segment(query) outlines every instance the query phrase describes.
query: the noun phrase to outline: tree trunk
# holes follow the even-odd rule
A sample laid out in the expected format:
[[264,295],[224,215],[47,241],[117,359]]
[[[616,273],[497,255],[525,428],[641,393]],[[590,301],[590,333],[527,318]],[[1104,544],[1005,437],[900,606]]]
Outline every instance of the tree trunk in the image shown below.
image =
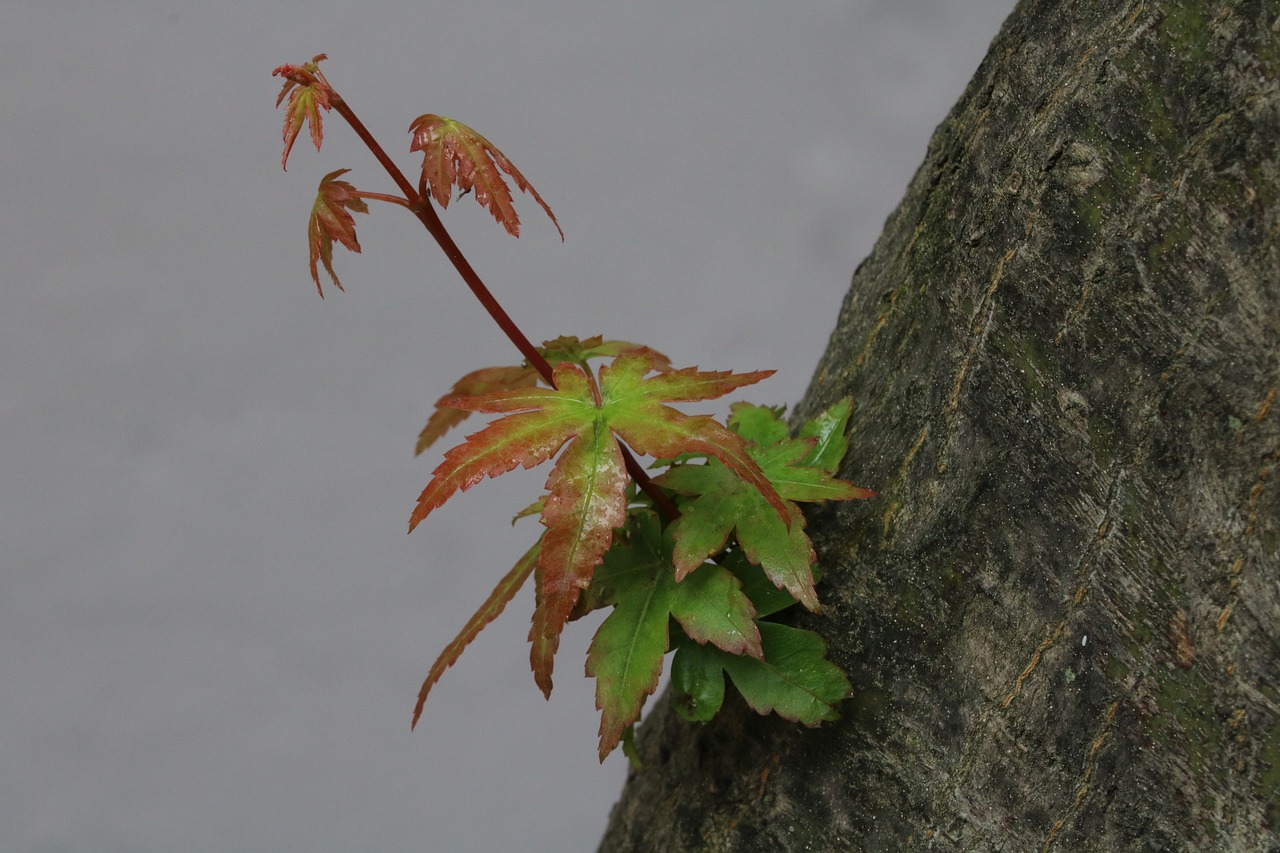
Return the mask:
[[824,574],[825,617],[794,616],[823,635],[856,687],[841,722],[813,730],[751,713],[739,699],[704,727],[684,722],[659,700],[637,735],[640,758],[613,813],[601,851],[1084,850],[1280,850],[1280,166],[1280,5],[1274,0],[1022,0],[959,103],[934,135],[925,161],[870,257],[857,270],[829,346],[796,417],[811,415],[846,393],[856,400],[843,476],[880,492],[874,500],[822,507],[808,517]]

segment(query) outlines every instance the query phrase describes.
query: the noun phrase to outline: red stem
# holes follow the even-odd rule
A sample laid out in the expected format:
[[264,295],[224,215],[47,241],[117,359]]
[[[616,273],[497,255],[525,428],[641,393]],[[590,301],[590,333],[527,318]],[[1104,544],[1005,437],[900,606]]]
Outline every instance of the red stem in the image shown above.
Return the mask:
[[478,300],[506,335],[540,375],[554,388],[552,367],[518,327],[484,284],[444,227],[428,198],[419,194],[347,104],[334,93],[331,97],[331,106],[344,118],[383,166],[400,189],[409,203],[409,208],[422,223],[444,252]]
[[400,197],[387,194],[373,192],[357,191],[356,194],[360,199],[369,200],[376,200],[396,204],[403,207],[409,208],[410,204],[406,199]]
[[[556,388],[552,367],[506,312],[481,280],[441,222],[428,195],[415,189],[345,101],[330,88],[331,107],[341,115],[388,173],[404,195],[410,209],[436,241],[481,304],[529,363],[552,388]],[[654,504],[669,521],[681,515],[673,502],[653,483],[626,446],[619,442],[627,471],[638,486],[653,500]]]

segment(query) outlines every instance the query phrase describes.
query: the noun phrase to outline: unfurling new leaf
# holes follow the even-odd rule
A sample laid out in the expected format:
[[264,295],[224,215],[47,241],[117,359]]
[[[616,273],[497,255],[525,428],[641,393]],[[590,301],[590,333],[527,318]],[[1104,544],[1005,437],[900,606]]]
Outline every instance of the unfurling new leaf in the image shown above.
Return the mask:
[[520,232],[519,218],[514,208],[511,192],[500,171],[510,176],[520,190],[531,194],[555,225],[563,241],[564,233],[550,208],[533,187],[499,149],[467,125],[435,114],[425,114],[414,120],[408,131],[414,135],[410,150],[424,154],[422,177],[436,203],[447,209],[451,199],[452,187],[456,185],[461,192],[473,191],[477,202],[488,209],[495,219],[511,234],[518,237]]
[[273,76],[283,76],[285,82],[276,102],[277,109],[288,96],[283,127],[284,151],[282,157],[282,167],[287,170],[287,161],[292,147],[304,123],[309,124],[310,136],[318,152],[321,148],[323,132],[320,110],[330,111],[333,91],[317,64],[327,58],[325,54],[318,54],[309,62],[302,65],[282,65],[273,70]]
[[367,204],[361,199],[353,185],[335,178],[351,170],[339,169],[324,176],[320,183],[308,225],[308,237],[310,256],[310,272],[323,299],[317,263],[321,262],[338,290],[344,289],[332,266],[333,243],[335,239],[352,252],[360,253],[361,249],[356,236],[354,219],[348,210],[368,214]]

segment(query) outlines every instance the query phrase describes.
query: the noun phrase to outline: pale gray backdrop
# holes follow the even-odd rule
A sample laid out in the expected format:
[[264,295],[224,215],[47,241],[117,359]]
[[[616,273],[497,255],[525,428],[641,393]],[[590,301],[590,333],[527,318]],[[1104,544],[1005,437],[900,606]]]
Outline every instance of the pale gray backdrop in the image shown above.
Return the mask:
[[390,183],[334,116],[322,155],[298,142],[289,173],[282,173],[274,66],[327,51],[329,78],[409,169],[407,124],[421,112],[439,112],[472,124],[507,152],[559,214],[566,243],[524,197],[525,236],[513,241],[467,198],[444,221],[532,338],[600,333],[645,342],[689,366],[780,371],[748,397],[783,404],[801,395],[832,326],[848,282],[1014,0],[728,3],[468,2],[4,2],[0,7],[0,352],[0,462],[0,851],[63,851],[564,851],[593,849],[626,771],[621,754],[597,765],[592,684],[580,676],[593,625],[569,626],[549,704],[531,683],[524,640],[533,600],[524,594],[441,681],[416,734],[407,729],[413,698],[430,662],[535,534],[535,520],[511,530],[506,519],[538,494],[545,470],[482,484],[405,537],[406,518],[435,461],[410,456],[431,401],[469,368],[518,360],[410,216],[385,204],[359,220],[364,256],[336,256],[347,290],[318,299],[306,273],[305,222],[318,177],[344,165],[361,188],[388,191]]

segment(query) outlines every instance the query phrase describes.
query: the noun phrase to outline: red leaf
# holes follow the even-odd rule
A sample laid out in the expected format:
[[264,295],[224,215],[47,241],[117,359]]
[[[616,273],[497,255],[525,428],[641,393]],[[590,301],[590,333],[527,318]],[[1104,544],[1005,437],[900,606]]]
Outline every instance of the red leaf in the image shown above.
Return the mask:
[[312,210],[308,227],[308,235],[310,255],[310,272],[323,299],[323,295],[316,262],[321,261],[336,287],[342,291],[342,286],[332,266],[333,240],[337,240],[350,251],[360,253],[361,249],[356,237],[354,220],[348,210],[364,213],[368,213],[367,205],[359,196],[355,188],[349,183],[334,179],[351,170],[339,169],[322,177]]
[[535,386],[538,379],[537,371],[525,366],[503,366],[480,369],[465,375],[454,384],[448,393],[435,402],[435,410],[419,435],[414,455],[419,455],[451,428],[468,417],[469,412],[446,405],[447,401],[460,397],[475,396],[493,392]]
[[287,159],[304,122],[309,124],[310,134],[317,151],[321,148],[323,136],[322,121],[319,109],[330,110],[333,91],[324,75],[318,68],[318,63],[328,57],[324,54],[318,54],[309,62],[302,65],[282,65],[273,70],[273,76],[281,76],[286,80],[276,102],[277,109],[288,96],[283,128],[284,149],[281,166],[287,170]]
[[564,234],[550,208],[514,165],[489,141],[466,125],[434,114],[424,114],[413,121],[408,131],[414,135],[410,150],[424,152],[422,177],[434,199],[442,208],[447,208],[451,199],[452,186],[456,185],[462,193],[474,191],[477,202],[488,209],[497,221],[511,234],[518,237],[520,230],[519,218],[515,211],[510,190],[499,170],[512,178],[519,189],[532,195],[556,226],[563,240]]
[[622,526],[626,517],[625,491],[627,476],[619,445],[607,428],[600,424],[596,429],[583,432],[561,455],[546,484],[549,494],[542,510],[542,521],[547,527],[540,564],[544,573],[539,585],[541,594],[531,631],[534,642],[530,659],[536,682],[547,697],[552,692],[551,672],[560,634],[583,590],[611,544],[614,529]]
[[416,726],[431,688],[449,666],[453,665],[464,650],[487,625],[499,616],[507,604],[521,588],[536,565],[541,544],[541,538],[515,565],[499,583],[477,612],[470,619],[455,639],[449,643],[437,658],[421,688],[412,718],[411,729]]
[[411,515],[409,528],[410,532],[434,509],[441,505],[457,491],[469,489],[486,476],[494,477],[520,466],[531,468],[550,458],[572,437],[576,424],[546,420],[541,412],[526,412],[496,421],[484,429],[468,437],[467,442],[447,452],[444,460],[433,472],[433,479],[419,497],[418,506]]
[[643,345],[617,340],[604,341],[601,335],[580,339],[575,336],[562,336],[550,341],[545,341],[539,348],[540,353],[553,365],[563,361],[569,361],[584,367],[589,359],[615,357],[623,353],[648,355],[650,362],[650,370],[665,371],[672,369],[669,359],[664,355]]

